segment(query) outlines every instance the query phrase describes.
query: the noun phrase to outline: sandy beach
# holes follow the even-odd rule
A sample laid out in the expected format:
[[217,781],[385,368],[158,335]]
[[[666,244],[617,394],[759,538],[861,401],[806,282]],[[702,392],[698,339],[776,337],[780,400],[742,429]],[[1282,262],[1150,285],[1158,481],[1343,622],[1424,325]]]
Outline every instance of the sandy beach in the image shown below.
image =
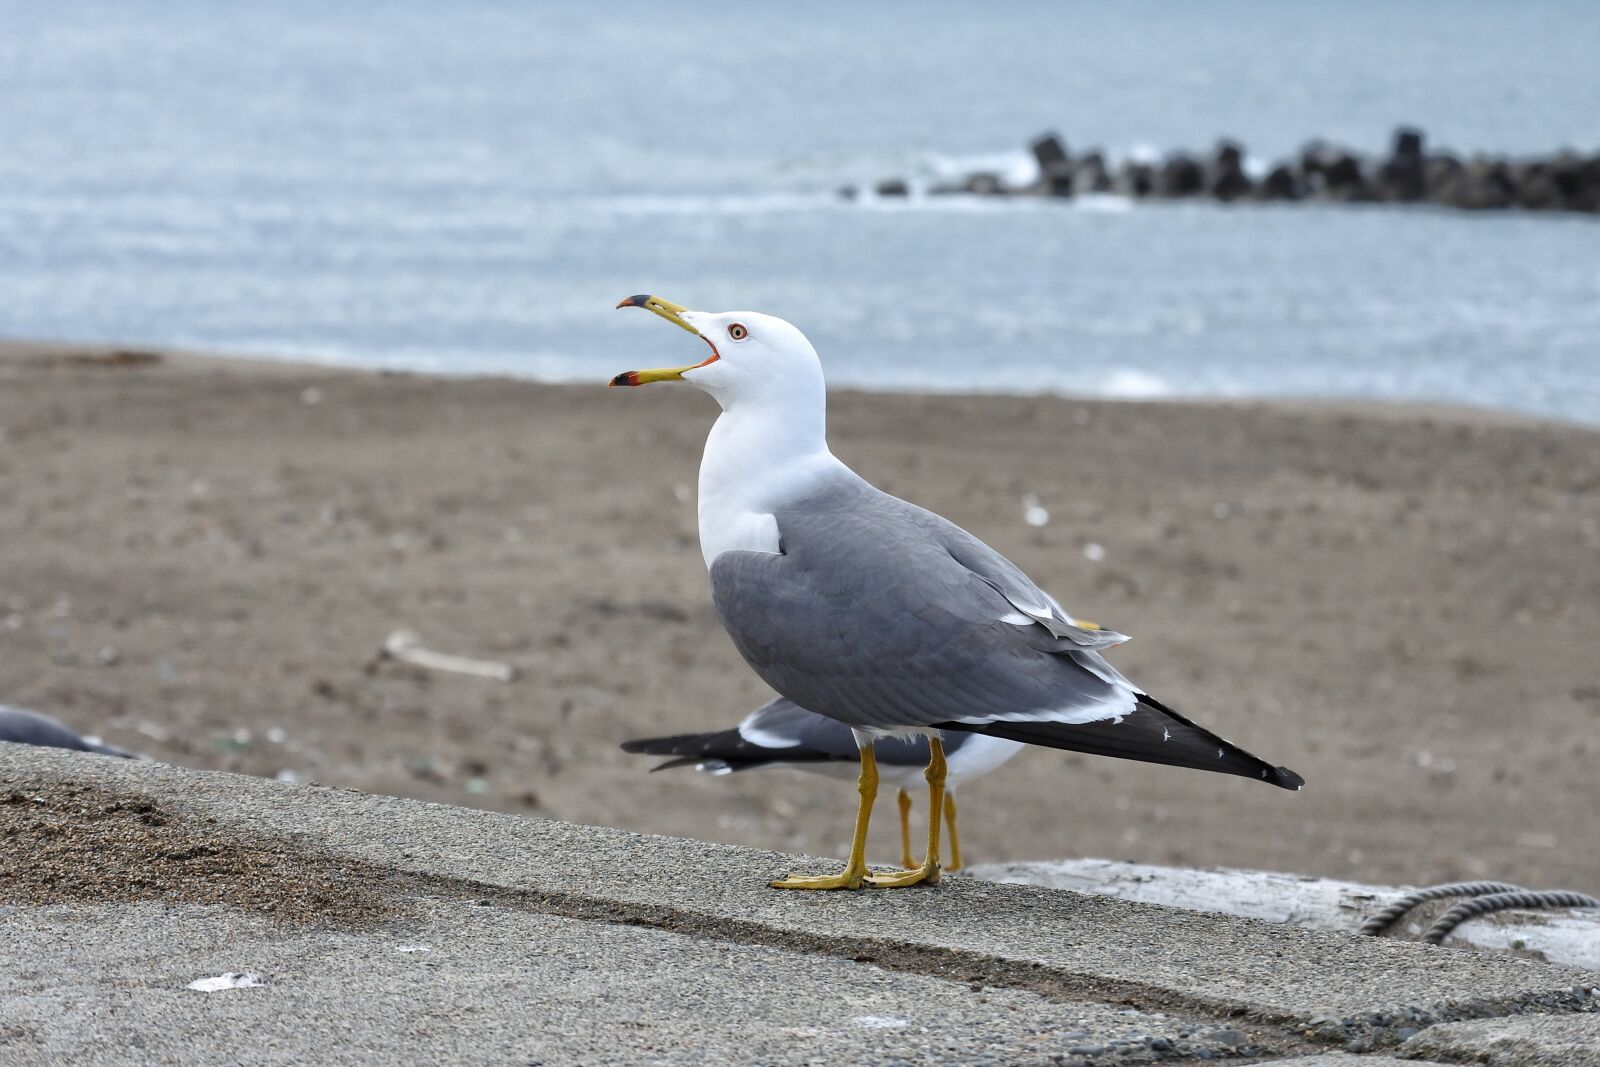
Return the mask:
[[[726,726],[768,697],[713,618],[696,537],[692,486],[714,403],[686,386],[606,391],[604,366],[592,387],[433,378],[43,344],[0,344],[0,702],[34,708],[162,760],[640,830],[839,855],[848,835],[853,795],[847,784],[792,773],[654,775],[616,746],[631,736]],[[1600,793],[1600,435],[1589,429],[1472,412],[1307,404],[1113,403],[1070,399],[838,394],[831,401],[834,452],[883,488],[947,515],[1008,555],[1075,612],[1135,636],[1113,661],[1158,697],[1309,781],[1298,796],[1222,776],[1034,750],[963,792],[962,832],[969,861],[1090,855],[1162,863],[1250,866],[1391,883],[1492,876],[1538,887],[1600,891],[1593,816]],[[508,684],[375,661],[386,636],[413,629],[429,647],[513,664],[520,676]],[[873,858],[897,855],[892,804],[880,805]],[[1050,513],[1043,527],[1023,521],[1026,493]]]

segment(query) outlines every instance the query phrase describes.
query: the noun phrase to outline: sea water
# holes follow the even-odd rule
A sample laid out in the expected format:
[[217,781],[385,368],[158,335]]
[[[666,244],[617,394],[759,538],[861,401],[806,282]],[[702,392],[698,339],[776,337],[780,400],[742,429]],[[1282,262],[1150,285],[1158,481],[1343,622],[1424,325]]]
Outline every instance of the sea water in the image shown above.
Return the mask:
[[85,3],[0,0],[0,334],[192,347],[454,373],[503,373],[600,384],[621,368],[698,359],[693,339],[611,306],[626,294],[651,291],[699,308],[768,310],[797,322],[817,344],[832,382],[873,388],[1083,393],[1116,396],[1331,396],[1459,402],[1600,423],[1600,220],[1590,217],[1318,205],[1131,204],[1120,200],[840,199],[836,190],[890,176],[934,177],[984,166],[1027,175],[1026,138],[1057,127],[1072,146],[1126,155],[1240,139],[1258,161],[1288,155],[1313,135],[1378,152],[1401,121],[1460,152],[1600,151],[1600,7],[1591,3],[1083,4],[537,4]]

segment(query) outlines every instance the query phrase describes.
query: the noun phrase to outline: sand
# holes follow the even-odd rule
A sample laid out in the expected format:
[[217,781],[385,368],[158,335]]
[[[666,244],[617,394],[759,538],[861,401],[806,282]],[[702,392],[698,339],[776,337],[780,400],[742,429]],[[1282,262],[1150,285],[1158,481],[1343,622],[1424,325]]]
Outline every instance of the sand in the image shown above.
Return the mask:
[[[13,342],[0,349],[0,701],[44,711],[162,760],[655,832],[839,855],[847,840],[854,793],[842,782],[779,771],[717,778],[681,771],[655,775],[615,746],[630,736],[726,726],[768,697],[713,618],[696,540],[692,485],[713,402],[686,386],[630,390],[582,386],[443,379]],[[838,394],[831,401],[835,452],[882,487],[943,513],[1006,553],[1075,612],[1135,636],[1113,659],[1154,694],[1257,753],[1299,770],[1310,785],[1298,795],[1228,777],[1036,750],[963,791],[962,830],[968,861],[1091,855],[1158,863],[1249,866],[1386,883],[1494,876],[1542,888],[1600,889],[1593,816],[1600,790],[1600,435],[1588,429],[1461,411],[1303,404],[1106,403],[1071,399]],[[385,637],[405,627],[434,648],[514,664],[510,684],[376,661]],[[873,840],[876,860],[897,856],[892,805],[882,805]],[[1051,516],[1044,527],[1024,523],[1022,498],[1032,492]]]
[[36,904],[159,901],[170,904],[219,904],[261,914],[283,923],[351,927],[370,926],[396,917],[405,910],[407,881],[365,864],[325,857],[303,845],[264,835],[247,835],[149,797],[48,780],[18,780],[0,786],[0,903]]

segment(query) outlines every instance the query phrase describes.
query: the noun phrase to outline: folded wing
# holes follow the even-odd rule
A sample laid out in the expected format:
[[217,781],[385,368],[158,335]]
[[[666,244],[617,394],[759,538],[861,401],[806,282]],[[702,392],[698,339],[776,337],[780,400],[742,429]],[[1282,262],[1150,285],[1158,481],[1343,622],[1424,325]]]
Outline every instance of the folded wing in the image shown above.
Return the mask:
[[1148,697],[1101,657],[1099,649],[1126,639],[1122,635],[1073,620],[1003,557],[945,520],[858,481],[838,484],[775,514],[781,540],[779,553],[725,552],[711,563],[712,601],[741,654],[766,682],[794,703],[850,725],[882,731],[937,727],[1125,758],[1238,774],[1294,788],[1299,776],[1255,758]]

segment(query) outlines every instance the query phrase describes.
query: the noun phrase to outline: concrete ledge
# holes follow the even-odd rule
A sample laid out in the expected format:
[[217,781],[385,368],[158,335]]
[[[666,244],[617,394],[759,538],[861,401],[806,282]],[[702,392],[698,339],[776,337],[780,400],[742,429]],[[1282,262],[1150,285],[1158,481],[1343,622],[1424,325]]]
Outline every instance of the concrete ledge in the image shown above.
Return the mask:
[[[806,895],[768,890],[764,882],[791,869],[826,870],[832,862],[233,776],[0,744],[0,833],[24,842],[36,805],[70,821],[77,789],[141,799],[95,807],[121,816],[144,805],[156,829],[109,838],[103,849],[140,848],[138,869],[165,871],[172,855],[247,849],[270,865],[201,892],[195,877],[96,882],[92,901],[39,895],[16,855],[0,863],[3,957],[27,962],[0,975],[0,1059],[126,1062],[132,1037],[143,1035],[149,1061],[206,1062],[219,1048],[195,1046],[211,1026],[247,1027],[264,1045],[227,1053],[236,1062],[355,1062],[370,1058],[531,1058],[554,1062],[718,1059],[775,1063],[896,1053],[977,1062],[1118,1062],[1391,1049],[1438,1022],[1600,1009],[1600,974],[1504,956],[1361,938],[1050,890],[953,878],[937,889]],[[251,914],[250,879],[268,887],[279,867],[296,875],[277,894],[314,881],[321,895]],[[203,995],[183,988],[192,980],[245,970],[260,972],[266,985]],[[305,1020],[330,1018],[363,1034],[365,1053],[341,1059],[331,1036]]]
[[1483,1020],[1441,1025],[1422,1032],[1406,1042],[1404,1054],[1456,1063],[1487,1064],[1496,1067],[1600,1067],[1600,1015],[1558,1016],[1530,1015],[1511,1019]]

